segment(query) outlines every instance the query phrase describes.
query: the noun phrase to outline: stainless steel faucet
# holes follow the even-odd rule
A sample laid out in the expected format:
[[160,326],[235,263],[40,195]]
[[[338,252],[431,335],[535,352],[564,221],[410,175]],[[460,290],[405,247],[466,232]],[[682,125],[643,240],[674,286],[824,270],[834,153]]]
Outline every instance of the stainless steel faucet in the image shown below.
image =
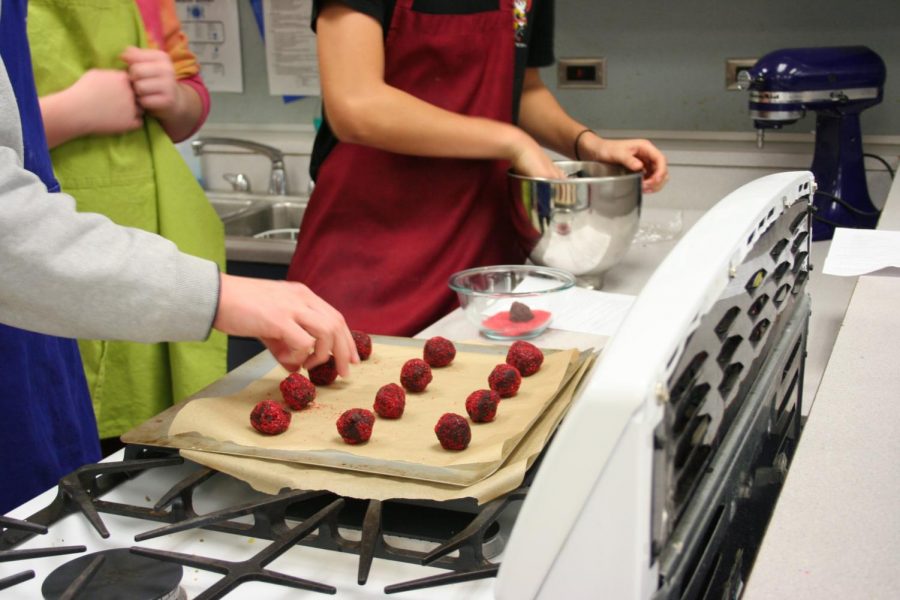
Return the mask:
[[268,193],[272,195],[287,195],[287,182],[284,164],[284,156],[282,151],[274,147],[246,140],[233,138],[201,137],[191,142],[193,153],[198,156],[204,153],[204,149],[208,146],[233,146],[243,148],[263,155],[269,158],[271,162],[271,170],[269,182]]

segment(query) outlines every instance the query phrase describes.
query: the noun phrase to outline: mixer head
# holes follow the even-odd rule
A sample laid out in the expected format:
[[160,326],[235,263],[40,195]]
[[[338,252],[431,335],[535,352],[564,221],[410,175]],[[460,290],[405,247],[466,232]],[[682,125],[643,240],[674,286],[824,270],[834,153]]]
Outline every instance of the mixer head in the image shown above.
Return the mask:
[[867,188],[859,113],[882,101],[886,72],[883,60],[872,50],[863,46],[800,48],[782,49],[765,55],[748,71],[742,74],[741,87],[750,90],[749,107],[757,132],[757,145],[762,148],[764,131],[798,121],[808,110],[816,113],[815,147],[811,169],[818,187],[813,200],[813,240],[830,239],[837,227],[872,228],[877,224],[879,212],[872,203]]
[[750,90],[749,109],[757,129],[778,128],[803,118],[807,110],[831,112],[845,114],[856,113],[881,102],[886,72],[884,62],[878,54],[864,46],[844,47],[794,48],[777,50],[762,57],[749,71],[745,71],[739,81],[741,88]]

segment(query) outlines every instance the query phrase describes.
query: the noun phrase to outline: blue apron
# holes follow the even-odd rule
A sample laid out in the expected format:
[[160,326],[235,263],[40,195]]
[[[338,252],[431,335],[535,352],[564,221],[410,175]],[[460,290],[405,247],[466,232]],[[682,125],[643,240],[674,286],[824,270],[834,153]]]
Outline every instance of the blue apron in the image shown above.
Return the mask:
[[[55,485],[60,477],[87,463],[96,462],[100,457],[98,433],[76,341],[25,331],[0,324],[0,514],[5,513],[37,494]],[[60,190],[54,178],[40,115],[27,42],[25,20],[27,0],[0,0],[0,54],[7,70],[17,101],[23,128],[25,168],[39,176],[52,193]]]

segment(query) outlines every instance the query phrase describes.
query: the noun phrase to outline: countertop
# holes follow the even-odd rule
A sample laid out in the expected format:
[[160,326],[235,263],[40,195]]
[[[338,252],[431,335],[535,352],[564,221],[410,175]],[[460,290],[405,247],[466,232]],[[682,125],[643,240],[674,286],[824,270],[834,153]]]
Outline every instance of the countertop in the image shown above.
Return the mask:
[[[812,300],[812,310],[804,385],[802,414],[806,415],[812,406],[857,279],[825,276],[820,272],[831,241],[819,241],[812,244],[810,261],[813,266],[807,288]],[[675,239],[651,243],[636,243],[620,263],[606,273],[602,291],[625,294],[638,294],[655,269],[679,240]],[[478,328],[468,322],[461,310],[457,309],[420,333],[417,337],[425,338],[440,335],[456,340],[473,340],[479,337]],[[570,332],[549,329],[534,341],[545,347],[589,347],[590,335],[586,333],[583,341]],[[700,219],[705,211],[691,208],[680,209],[683,225],[681,236]],[[651,208],[644,211],[652,216],[655,209]],[[674,207],[666,210],[679,210]]]
[[[779,598],[805,599],[844,598],[897,599],[897,556],[900,551],[900,520],[894,514],[900,494],[900,437],[897,433],[900,422],[900,369],[896,363],[900,350],[900,316],[896,310],[900,299],[900,278],[862,276],[857,282],[795,455],[743,597],[748,600]],[[900,230],[900,177],[893,183],[878,229]]]

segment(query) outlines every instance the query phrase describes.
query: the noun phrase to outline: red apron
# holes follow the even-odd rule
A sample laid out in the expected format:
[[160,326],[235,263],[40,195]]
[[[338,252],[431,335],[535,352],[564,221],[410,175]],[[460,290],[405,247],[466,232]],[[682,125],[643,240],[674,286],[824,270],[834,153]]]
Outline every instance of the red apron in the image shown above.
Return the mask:
[[[343,313],[351,328],[379,334],[412,335],[455,308],[458,302],[448,287],[448,276],[461,269],[492,264],[523,264],[536,238],[524,212],[515,208],[508,194],[507,161],[433,158],[395,154],[355,144],[339,143],[322,163],[287,277],[303,282]],[[497,10],[468,14],[433,14],[412,11],[413,0],[398,0],[385,43],[385,82],[430,103],[456,113],[512,122],[514,65],[514,26],[510,0],[499,0]]]

